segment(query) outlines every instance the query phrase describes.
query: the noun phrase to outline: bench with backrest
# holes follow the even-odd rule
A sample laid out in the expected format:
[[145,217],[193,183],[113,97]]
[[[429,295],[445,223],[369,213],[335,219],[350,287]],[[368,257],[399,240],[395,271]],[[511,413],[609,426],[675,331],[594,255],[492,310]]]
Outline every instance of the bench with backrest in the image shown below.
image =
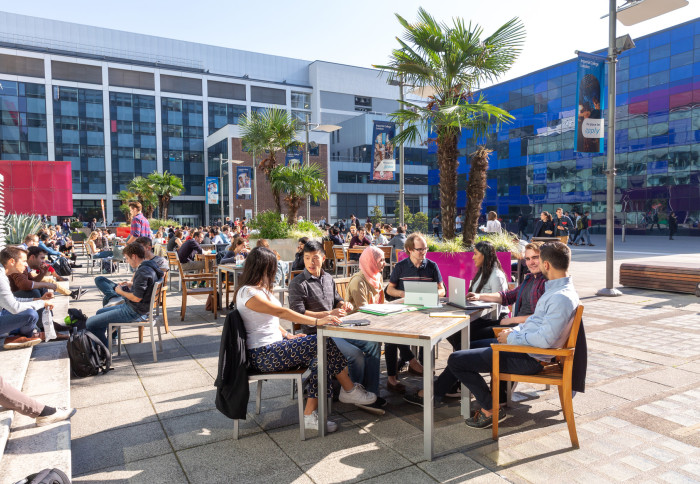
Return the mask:
[[700,283],[700,264],[687,264],[683,265],[671,263],[638,264],[632,263],[623,263],[620,267],[620,284],[624,286],[639,288],[682,293],[697,294]]

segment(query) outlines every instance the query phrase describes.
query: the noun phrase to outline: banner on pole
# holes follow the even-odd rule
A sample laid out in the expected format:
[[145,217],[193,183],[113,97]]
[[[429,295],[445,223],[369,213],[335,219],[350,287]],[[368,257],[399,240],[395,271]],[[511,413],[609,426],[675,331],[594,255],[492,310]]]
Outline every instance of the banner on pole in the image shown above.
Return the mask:
[[393,180],[396,167],[396,162],[394,154],[394,144],[390,141],[395,135],[395,123],[383,121],[374,121],[373,134],[372,166],[370,176],[370,180]]
[[300,147],[295,147],[287,150],[285,158],[285,166],[297,164],[303,164],[304,160],[304,152]]
[[577,94],[578,114],[576,118],[576,136],[574,140],[574,151],[586,153],[602,153],[604,149],[604,134],[605,128],[602,114],[605,107],[603,91],[606,57],[579,52],[577,75]]
[[237,185],[236,192],[236,199],[251,199],[252,190],[251,187],[251,183],[252,167],[237,167],[237,177],[236,181]]
[[103,223],[106,229],[107,225],[106,215],[105,208],[104,199],[101,199],[101,206],[103,218]]
[[216,177],[206,177],[207,199],[207,203],[215,205],[219,203],[219,179]]

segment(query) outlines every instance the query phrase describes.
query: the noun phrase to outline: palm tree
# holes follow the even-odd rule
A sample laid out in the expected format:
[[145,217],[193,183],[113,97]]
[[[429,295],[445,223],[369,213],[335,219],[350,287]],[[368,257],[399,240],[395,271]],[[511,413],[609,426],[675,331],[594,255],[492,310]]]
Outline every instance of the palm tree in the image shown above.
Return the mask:
[[162,175],[157,172],[151,173],[147,179],[153,188],[158,200],[158,209],[159,217],[163,219],[167,219],[168,209],[171,199],[181,194],[184,190],[184,186],[181,179],[177,176],[165,171]]
[[131,222],[131,216],[129,208],[128,203],[134,201],[138,201],[138,195],[132,191],[122,190],[117,195],[121,203],[119,208],[121,212],[125,215],[127,223]]
[[403,132],[393,139],[396,144],[412,144],[420,140],[420,132],[422,128],[435,136],[431,140],[437,142],[437,159],[440,176],[441,211],[444,238],[454,238],[456,208],[458,140],[463,128],[472,129],[476,138],[485,134],[492,126],[514,118],[506,111],[490,104],[481,96],[475,99],[473,92],[484,81],[493,81],[510,68],[518,56],[525,37],[523,24],[517,17],[507,22],[492,34],[482,39],[483,29],[477,25],[466,25],[462,18],[454,18],[451,25],[440,23],[420,7],[417,22],[412,24],[397,14],[398,21],[405,28],[403,40],[397,38],[401,47],[393,51],[388,65],[374,66],[389,72],[390,80],[397,80],[432,93],[428,98],[429,102],[425,105],[404,101],[400,110],[392,115],[395,120],[405,125]]
[[[299,144],[295,139],[297,128],[296,123],[286,110],[270,108],[261,113],[254,112],[249,115],[240,116],[239,124],[242,135],[243,148],[248,151],[252,151],[254,155],[265,153],[265,157],[259,162],[258,166],[263,172],[269,181],[271,181],[271,174],[277,165],[276,156],[279,151],[285,152],[289,149]],[[280,193],[272,187],[272,191],[277,212],[281,213]]]
[[273,169],[270,175],[270,180],[273,191],[286,194],[285,198],[288,208],[287,222],[291,225],[296,221],[299,208],[308,194],[316,203],[320,198],[324,200],[328,198],[328,194],[326,185],[324,181],[325,176],[319,165],[315,164],[301,165],[278,166]]
[[148,180],[149,179],[139,176],[138,176],[129,183],[127,188],[132,192],[136,194],[138,200],[141,204],[143,213],[146,218],[152,218],[158,200],[154,188]]
[[463,236],[463,242],[468,248],[473,245],[478,229],[478,220],[481,210],[481,205],[486,193],[487,183],[488,158],[492,150],[479,146],[475,152],[470,155],[471,159],[471,166],[469,179],[467,187],[467,204],[465,212],[465,216]]

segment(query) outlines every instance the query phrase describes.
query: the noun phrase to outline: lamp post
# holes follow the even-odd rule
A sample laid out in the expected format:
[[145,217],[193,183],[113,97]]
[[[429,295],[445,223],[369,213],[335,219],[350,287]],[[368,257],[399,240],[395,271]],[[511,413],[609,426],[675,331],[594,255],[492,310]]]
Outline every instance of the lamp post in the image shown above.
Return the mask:
[[634,43],[623,38],[618,47],[618,40],[616,36],[616,24],[619,12],[621,22],[628,26],[650,19],[687,5],[688,0],[629,0],[617,10],[617,0],[609,0],[609,13],[601,18],[609,16],[608,76],[608,97],[607,162],[606,227],[606,287],[599,290],[596,294],[600,296],[619,296],[623,293],[614,288],[614,222],[615,168],[615,122],[616,100],[616,71],[617,55],[625,50],[634,47]]
[[[214,159],[219,162],[220,167],[219,182],[219,196],[221,219],[221,224],[223,225],[225,219],[224,214],[224,200],[223,177],[223,168],[224,164],[232,163],[238,165],[244,162],[241,160],[236,160],[224,159],[221,152],[218,159]],[[228,173],[230,178],[232,169],[229,167]],[[231,196],[231,194],[228,195]]]

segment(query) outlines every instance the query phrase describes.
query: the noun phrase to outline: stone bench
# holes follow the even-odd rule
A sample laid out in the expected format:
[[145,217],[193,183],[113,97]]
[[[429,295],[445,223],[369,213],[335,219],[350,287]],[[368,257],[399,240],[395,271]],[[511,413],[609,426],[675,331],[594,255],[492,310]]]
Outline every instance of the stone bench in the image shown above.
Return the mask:
[[649,264],[641,264],[623,263],[620,267],[620,284],[624,286],[672,292],[684,293],[700,295],[697,291],[700,284],[700,264],[690,264],[684,265],[659,263]]

